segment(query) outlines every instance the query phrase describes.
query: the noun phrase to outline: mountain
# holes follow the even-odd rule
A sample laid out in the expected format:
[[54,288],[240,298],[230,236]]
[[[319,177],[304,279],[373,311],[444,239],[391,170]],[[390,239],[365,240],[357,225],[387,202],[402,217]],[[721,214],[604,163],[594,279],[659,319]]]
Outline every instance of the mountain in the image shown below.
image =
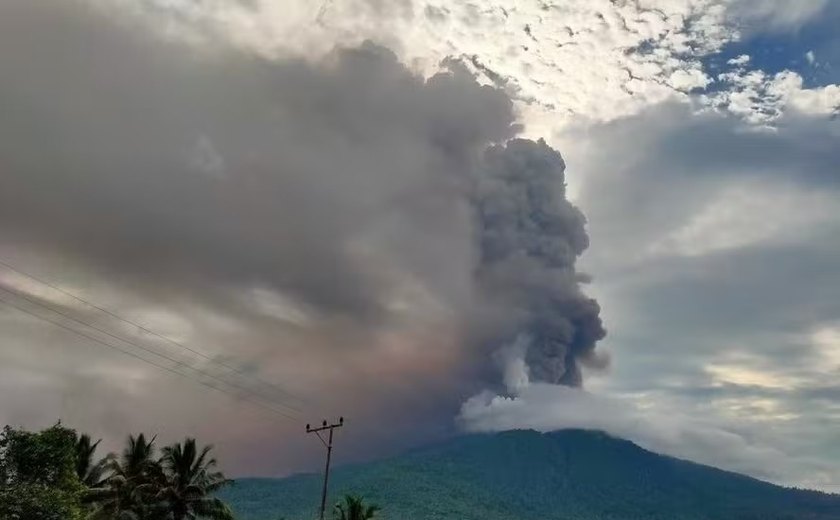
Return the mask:
[[[342,467],[331,473],[330,495],[332,503],[344,493],[358,493],[383,507],[383,517],[392,520],[704,520],[840,520],[840,496],[779,487],[749,477],[649,452],[632,443],[595,431],[565,430],[544,434],[526,430],[464,436],[383,461]],[[222,498],[230,503],[241,520],[311,520],[317,516],[322,476],[300,475],[282,479],[243,479],[224,492]]]

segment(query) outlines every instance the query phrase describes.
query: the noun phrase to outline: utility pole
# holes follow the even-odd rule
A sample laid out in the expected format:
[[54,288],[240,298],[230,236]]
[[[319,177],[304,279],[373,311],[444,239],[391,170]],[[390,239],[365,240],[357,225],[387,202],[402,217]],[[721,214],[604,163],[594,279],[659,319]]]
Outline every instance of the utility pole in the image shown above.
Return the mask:
[[[338,423],[328,424],[325,419],[320,427],[312,428],[309,423],[306,426],[306,433],[315,433],[327,450],[326,461],[322,495],[320,507],[320,520],[324,520],[327,495],[328,482],[334,430],[343,426],[344,418],[340,416]],[[321,434],[322,431],[329,431],[327,440],[324,439]]]

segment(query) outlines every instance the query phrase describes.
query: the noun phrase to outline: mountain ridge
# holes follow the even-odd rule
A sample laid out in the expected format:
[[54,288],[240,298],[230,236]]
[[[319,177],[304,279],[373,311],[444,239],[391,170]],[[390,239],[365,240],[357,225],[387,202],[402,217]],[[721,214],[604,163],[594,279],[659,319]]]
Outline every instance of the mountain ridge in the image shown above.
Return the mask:
[[[358,493],[382,506],[386,519],[472,520],[547,519],[568,520],[714,520],[840,520],[840,496],[777,486],[751,477],[647,451],[632,442],[597,431],[573,430],[539,433],[532,430],[513,430],[499,433],[471,434],[414,449],[392,458],[340,467],[331,474],[330,496],[334,499],[345,493]],[[310,519],[315,517],[322,476],[309,473],[278,479],[241,479],[223,494],[242,520]]]

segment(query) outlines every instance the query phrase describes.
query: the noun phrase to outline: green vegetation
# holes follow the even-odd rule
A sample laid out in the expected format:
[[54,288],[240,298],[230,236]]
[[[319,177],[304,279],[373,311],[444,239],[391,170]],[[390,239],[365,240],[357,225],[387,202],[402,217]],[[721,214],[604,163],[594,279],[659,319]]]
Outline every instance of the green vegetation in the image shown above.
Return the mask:
[[[388,520],[827,520],[840,520],[840,497],[816,492],[787,489],[736,474],[648,452],[632,443],[595,432],[568,430],[546,434],[524,431],[465,436],[387,460],[338,468],[331,476],[330,496],[354,493],[385,506]],[[322,478],[317,475],[301,475],[283,479],[243,479],[221,494],[240,520],[275,520],[280,512],[290,520],[310,520],[317,517],[317,500]]]
[[90,435],[82,434],[78,439],[76,443],[76,473],[79,479],[84,486],[89,489],[97,489],[105,484],[104,474],[108,458],[95,461],[95,453],[100,441],[92,443]]
[[76,472],[76,434],[71,430],[57,425],[38,433],[27,432],[6,427],[0,435],[0,517],[4,520],[80,520],[84,518],[82,500],[85,489]]
[[338,502],[334,508],[334,520],[371,520],[375,518],[380,509],[379,505],[371,505],[365,504],[362,497],[355,495],[345,495],[342,501]]
[[38,433],[29,432],[6,427],[0,437],[0,520],[234,520],[233,512],[214,494],[230,482],[216,468],[216,460],[210,457],[211,447],[199,448],[193,438],[163,448],[158,457],[154,438],[148,439],[142,434],[130,437],[120,456],[109,455],[97,461],[95,452],[99,443],[59,424]]
[[181,520],[199,518],[206,518],[216,520],[225,520],[232,519],[233,515],[226,505],[213,495],[223,486],[229,483],[222,473],[213,469],[216,465],[215,459],[207,458],[211,447],[207,446],[199,451],[194,439],[188,439],[182,444],[177,444],[164,448],[161,463],[165,477],[163,485],[159,492],[159,497],[172,513],[172,520]]
[[[840,520],[840,496],[778,487],[748,477],[648,452],[632,443],[595,432],[568,430],[546,434],[524,431],[465,436],[387,460],[339,468],[332,476],[331,496],[343,496],[333,509],[333,520],[374,520],[380,517],[378,504],[387,504],[387,519],[391,520]],[[0,433],[0,520],[234,520],[234,510],[238,520],[312,520],[316,515],[322,480],[319,475],[301,475],[283,479],[242,479],[234,488],[217,468],[209,447],[200,447],[193,438],[158,449],[155,437],[130,436],[122,452],[97,458],[98,443],[59,424],[38,433],[6,428]]]

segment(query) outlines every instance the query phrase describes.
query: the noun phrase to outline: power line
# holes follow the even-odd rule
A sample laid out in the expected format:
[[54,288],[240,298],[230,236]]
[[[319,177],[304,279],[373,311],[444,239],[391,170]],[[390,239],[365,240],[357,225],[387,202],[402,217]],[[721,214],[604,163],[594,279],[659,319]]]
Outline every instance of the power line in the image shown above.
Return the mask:
[[[183,361],[168,356],[116,335],[104,329],[100,328],[40,302],[34,300],[14,291],[0,287],[0,291],[25,300],[31,305],[45,309],[66,319],[132,346],[176,364],[176,366],[180,365],[200,375],[237,389],[249,396],[254,396],[261,401],[247,400],[253,403],[259,403],[265,407],[289,419],[295,419],[295,417],[281,410],[265,404],[289,407],[283,403],[274,401],[254,392],[247,388],[221,378],[215,375],[189,365]],[[185,377],[189,376],[170,367],[153,362],[136,354],[115,346],[91,335],[82,333],[75,329],[68,327],[60,322],[46,318],[24,309],[0,296],[0,301],[27,313],[76,333],[82,336],[120,351],[158,367],[177,373]],[[204,385],[244,399],[244,396],[240,396],[196,378],[190,378]]]
[[[196,349],[190,347],[154,331],[143,325],[123,317],[108,309],[87,300],[60,287],[44,279],[22,270],[7,262],[0,259],[0,265],[11,271],[30,279],[69,297],[89,307],[134,327],[147,334],[158,338],[171,345],[188,351],[212,363],[216,364],[242,376],[253,379],[253,381],[278,393],[301,403],[306,403],[303,399],[290,393],[278,386],[246,372],[239,368],[228,364]],[[302,410],[287,404],[283,405],[297,412]]]
[[248,388],[226,380],[213,374],[190,365],[188,361],[177,359],[126,339],[111,332],[84,321],[44,303],[35,300],[17,292],[4,287],[0,287],[2,291],[24,300],[30,304],[47,310],[63,317],[85,327],[92,329],[100,333],[159,357],[178,365],[182,365],[186,368],[200,375],[217,381],[246,393],[271,404],[288,407],[285,403],[275,401],[255,392]]
[[226,394],[235,398],[243,400],[253,405],[283,416],[290,419],[285,413],[261,402],[251,400],[227,391],[224,389],[201,380],[190,376],[175,369],[152,361],[142,357],[131,351],[120,348],[93,336],[72,328],[58,321],[52,320],[43,316],[39,315],[0,296],[0,302],[21,312],[54,325],[104,346],[118,351],[124,354],[161,369],[192,380],[204,386]]

